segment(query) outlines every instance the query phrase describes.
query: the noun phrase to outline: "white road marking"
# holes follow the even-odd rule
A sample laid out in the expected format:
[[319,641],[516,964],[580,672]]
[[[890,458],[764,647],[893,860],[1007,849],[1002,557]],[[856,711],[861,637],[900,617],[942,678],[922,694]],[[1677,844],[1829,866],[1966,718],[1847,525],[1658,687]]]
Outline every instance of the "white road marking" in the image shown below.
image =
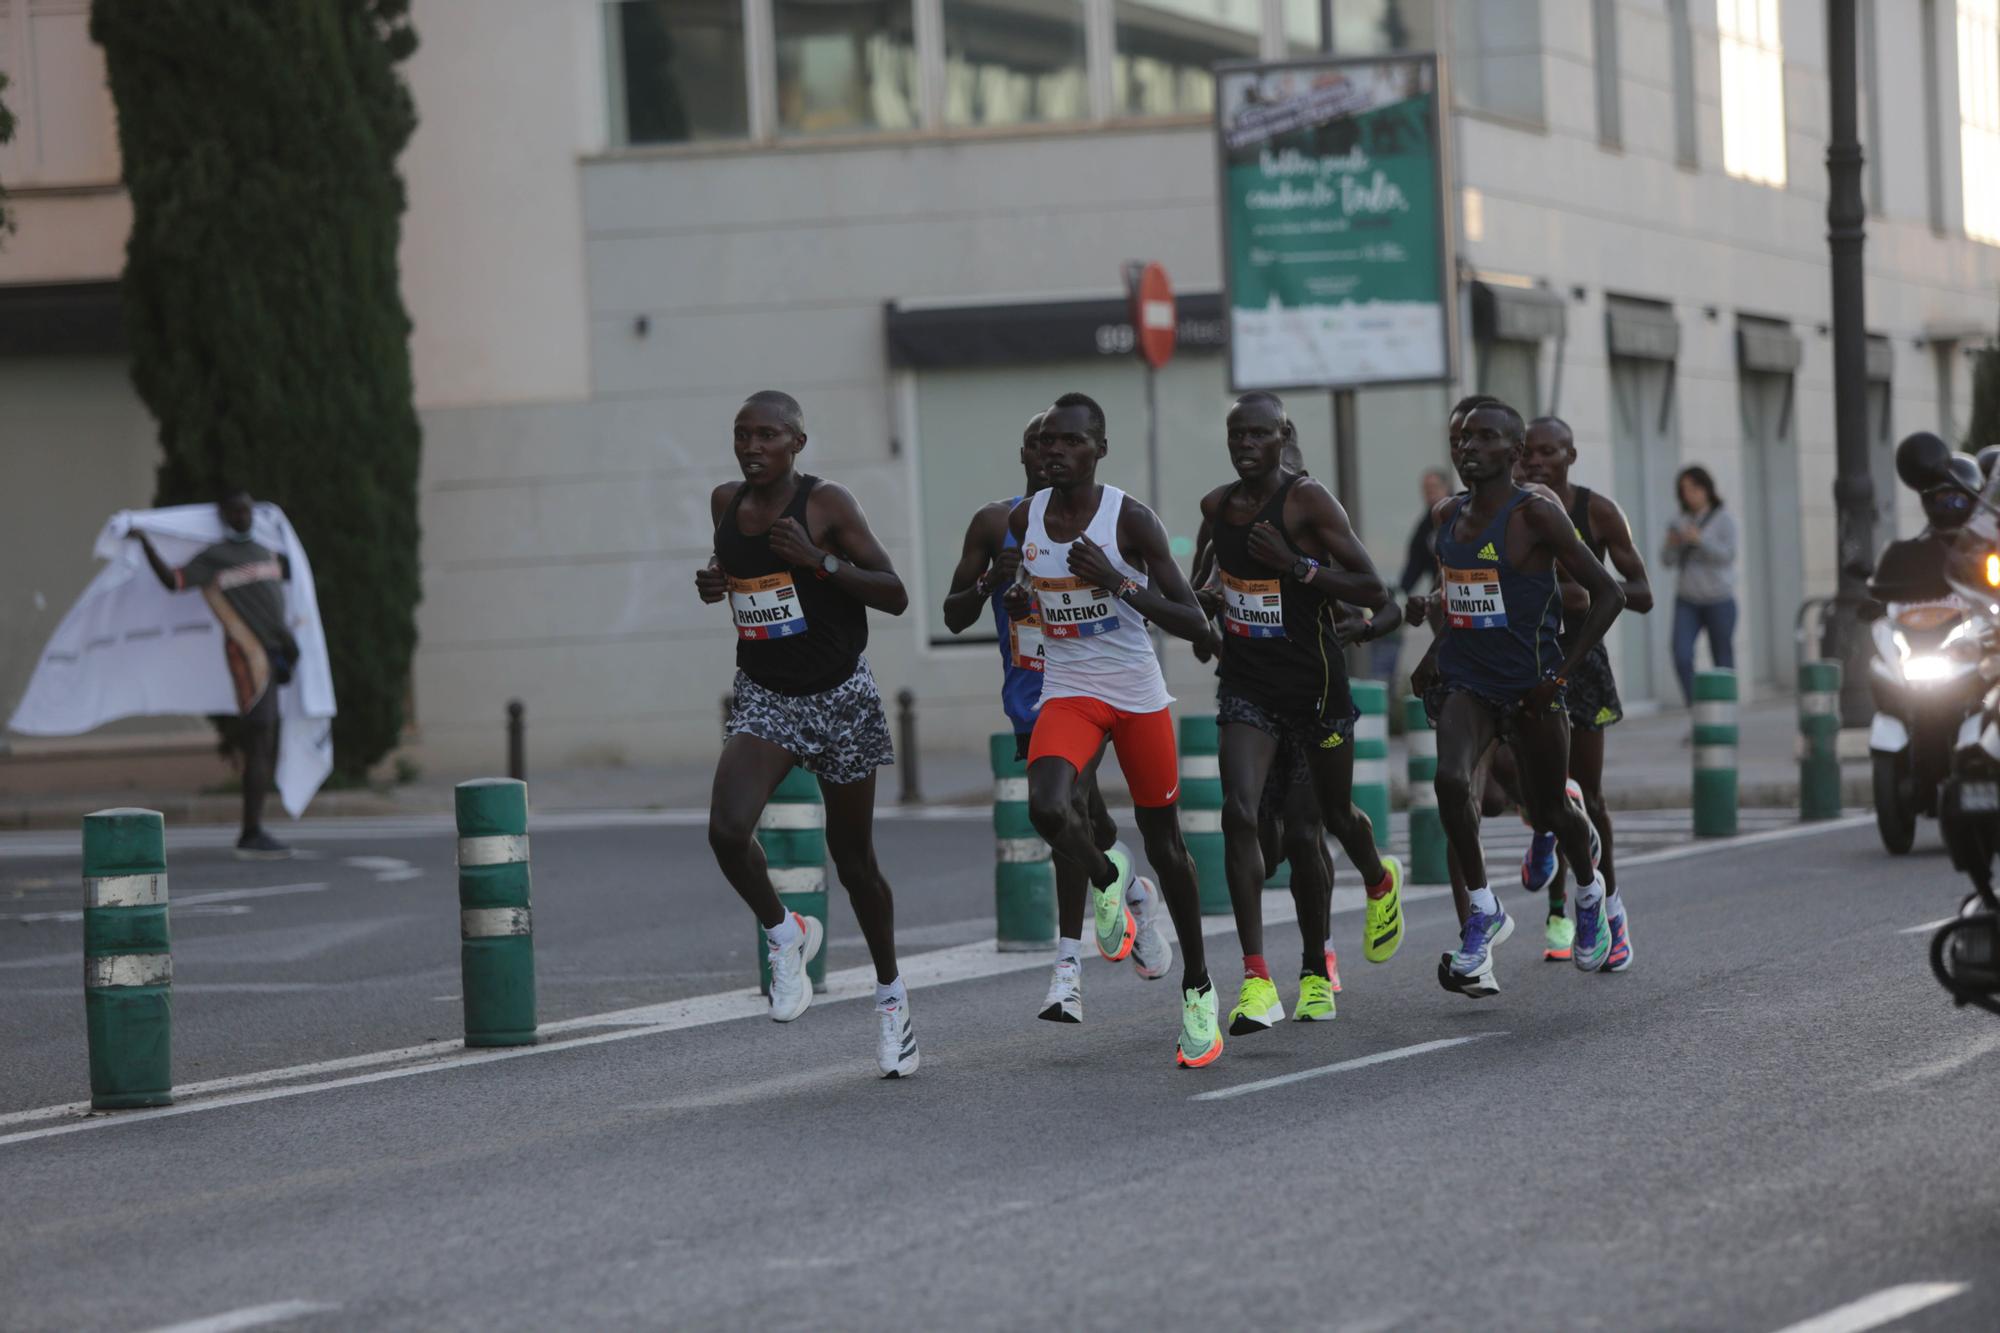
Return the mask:
[[1778,1333],[1858,1333],[1879,1327],[1956,1296],[1968,1289],[1969,1284],[1960,1282],[1906,1283],[1884,1289],[1861,1299],[1781,1329]]
[[1490,1037],[1508,1035],[1503,1032],[1487,1032],[1466,1036],[1425,1042],[1227,1088],[1213,1090],[1193,1095],[1189,1100],[1204,1101],[1223,1100],[1286,1085],[1408,1058],[1472,1043]]
[[291,1321],[308,1315],[335,1311],[342,1308],[338,1305],[298,1300],[292,1300],[245,1308],[154,1329],[149,1333],[229,1333]]
[[376,882],[401,882],[423,876],[424,871],[399,858],[369,855],[343,858],[343,865],[373,872]]
[[1928,1082],[1951,1073],[2000,1049],[2000,1033],[1987,1032],[1964,1043],[1952,1054],[1892,1074],[1878,1082],[1871,1091],[1883,1091],[1916,1083]]
[[1958,918],[1952,916],[1901,929],[1897,933],[1901,935],[1930,934]]

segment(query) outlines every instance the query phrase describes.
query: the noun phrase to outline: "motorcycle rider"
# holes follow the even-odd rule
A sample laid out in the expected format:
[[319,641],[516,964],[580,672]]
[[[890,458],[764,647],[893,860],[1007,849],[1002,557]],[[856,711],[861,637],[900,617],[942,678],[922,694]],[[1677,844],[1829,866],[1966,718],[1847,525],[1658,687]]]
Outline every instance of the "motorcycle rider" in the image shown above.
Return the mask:
[[1954,536],[1975,510],[1975,497],[1983,488],[1982,467],[1966,454],[1955,454],[1948,463],[1954,482],[1928,487],[1919,494],[1927,522],[1925,530],[1913,538],[1892,541],[1885,546],[1869,579],[1869,594],[1877,603],[1938,601],[1952,595],[1944,575]]

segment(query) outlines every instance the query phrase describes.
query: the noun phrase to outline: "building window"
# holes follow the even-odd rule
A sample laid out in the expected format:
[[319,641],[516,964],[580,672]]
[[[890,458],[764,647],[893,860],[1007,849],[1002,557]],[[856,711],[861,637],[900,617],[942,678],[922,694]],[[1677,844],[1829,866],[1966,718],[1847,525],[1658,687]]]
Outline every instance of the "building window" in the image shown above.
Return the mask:
[[1786,135],[1783,56],[1778,0],[1716,0],[1720,43],[1724,168],[1728,174],[1749,181],[1781,187],[1786,183]]
[[619,0],[607,15],[606,32],[610,52],[613,141],[628,144],[682,143],[748,137],[749,121],[745,69],[745,42],[742,0]]
[[1131,116],[1206,114],[1213,110],[1213,80],[1209,68],[1214,62],[1256,58],[1260,53],[1262,0],[1118,0],[1114,8],[1115,24],[1114,101],[1117,114]]
[[1668,15],[1670,32],[1676,155],[1679,164],[1690,169],[1699,165],[1699,141],[1694,88],[1693,34],[1688,0],[1668,0]]
[[782,133],[804,135],[916,129],[919,121],[916,92],[916,55],[911,0],[773,0],[779,129]]
[[[1333,35],[1332,52],[1343,57],[1436,50],[1434,8],[1430,0],[1332,0]],[[1283,11],[1287,51],[1295,56],[1312,54],[1320,50],[1320,0],[1284,0]]]
[[1620,97],[1620,70],[1616,16],[1618,0],[1593,0],[1593,38],[1599,139],[1602,144],[1615,147],[1622,143],[1622,115]]
[[1454,99],[1458,106],[1536,125],[1544,123],[1541,16],[1539,0],[1455,0],[1451,51]]
[[2000,0],[1958,0],[1958,57],[1960,116],[1961,169],[1965,232],[1970,238],[2000,245]]
[[1083,0],[942,0],[945,67],[944,120],[950,126],[1000,126],[1085,119],[1089,114]]

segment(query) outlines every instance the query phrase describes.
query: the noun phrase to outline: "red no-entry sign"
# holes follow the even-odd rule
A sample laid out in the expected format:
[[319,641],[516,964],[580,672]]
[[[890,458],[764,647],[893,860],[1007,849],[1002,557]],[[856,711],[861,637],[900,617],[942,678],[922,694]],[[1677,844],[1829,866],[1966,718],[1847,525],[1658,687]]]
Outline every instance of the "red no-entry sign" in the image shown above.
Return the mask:
[[1156,369],[1164,365],[1171,357],[1175,348],[1177,319],[1173,292],[1165,270],[1157,263],[1128,265],[1128,284],[1131,294],[1131,317],[1138,355],[1150,366]]

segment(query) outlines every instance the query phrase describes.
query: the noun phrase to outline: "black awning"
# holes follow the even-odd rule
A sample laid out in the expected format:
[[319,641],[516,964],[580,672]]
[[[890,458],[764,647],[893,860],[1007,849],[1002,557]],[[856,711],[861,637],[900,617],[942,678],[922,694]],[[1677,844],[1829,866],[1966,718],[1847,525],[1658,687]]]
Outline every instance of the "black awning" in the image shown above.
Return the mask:
[[[1136,344],[1127,302],[1118,297],[1073,300],[907,308],[891,303],[884,313],[891,366],[906,369],[934,369],[1050,363],[1102,357],[1134,357]],[[1177,351],[1194,354],[1220,352],[1228,343],[1220,293],[1204,292],[1177,295]]]
[[0,356],[17,357],[68,355],[123,355],[127,350],[119,284],[113,281],[0,286]]

